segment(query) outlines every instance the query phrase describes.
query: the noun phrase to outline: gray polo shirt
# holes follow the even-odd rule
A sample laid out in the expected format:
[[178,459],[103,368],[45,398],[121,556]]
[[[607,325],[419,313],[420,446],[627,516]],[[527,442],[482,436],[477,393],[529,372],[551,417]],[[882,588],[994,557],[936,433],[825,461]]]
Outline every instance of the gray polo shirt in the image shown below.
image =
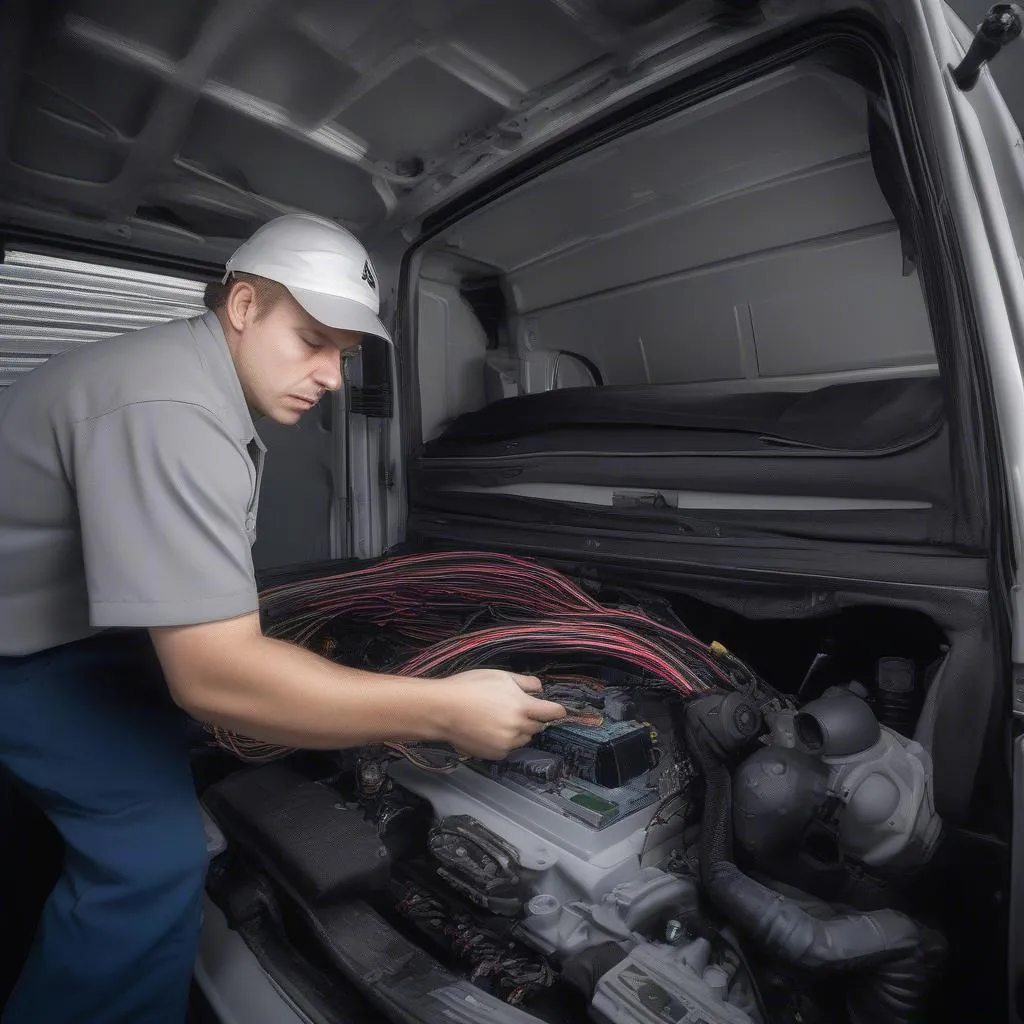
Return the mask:
[[105,628],[193,624],[238,616],[259,608],[251,555],[265,447],[258,438],[217,316],[207,314],[80,346],[54,357],[0,394],[0,655],[22,655],[76,640]]

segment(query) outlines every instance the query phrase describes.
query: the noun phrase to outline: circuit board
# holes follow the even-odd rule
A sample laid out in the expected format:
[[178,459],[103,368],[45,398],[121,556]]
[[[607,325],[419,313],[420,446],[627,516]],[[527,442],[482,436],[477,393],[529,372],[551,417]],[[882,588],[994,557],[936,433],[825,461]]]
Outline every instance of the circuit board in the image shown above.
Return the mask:
[[529,794],[533,800],[598,830],[648,807],[660,798],[656,773],[657,761],[650,729],[647,725],[634,721],[606,721],[598,726],[559,722],[544,729],[530,746],[513,751],[503,762],[475,762],[472,767],[508,788]]

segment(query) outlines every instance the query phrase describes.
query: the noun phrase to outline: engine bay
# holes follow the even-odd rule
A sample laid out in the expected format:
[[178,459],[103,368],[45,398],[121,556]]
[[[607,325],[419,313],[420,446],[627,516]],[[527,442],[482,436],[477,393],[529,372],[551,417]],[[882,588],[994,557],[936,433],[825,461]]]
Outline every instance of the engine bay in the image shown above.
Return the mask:
[[[276,748],[211,728],[211,742],[234,761],[229,775],[207,788],[203,803],[228,840],[211,873],[210,891],[224,895],[246,869],[269,877],[274,902],[315,909],[358,898],[399,933],[508,1009],[505,1019],[705,1022],[907,1022],[921,1020],[948,954],[945,936],[913,904],[914,881],[930,864],[945,834],[934,804],[932,756],[914,737],[914,725],[943,651],[941,635],[844,659],[842,643],[822,644],[797,682],[783,690],[717,639],[699,640],[664,597],[576,580],[544,565],[494,553],[450,552],[385,559],[365,569],[281,584],[265,592],[265,630],[351,665],[428,678],[482,665],[532,673],[568,713],[500,762],[477,759],[440,745],[392,743],[329,755]],[[392,1019],[446,1019],[423,1000]],[[496,1019],[482,1008],[458,1019]]]

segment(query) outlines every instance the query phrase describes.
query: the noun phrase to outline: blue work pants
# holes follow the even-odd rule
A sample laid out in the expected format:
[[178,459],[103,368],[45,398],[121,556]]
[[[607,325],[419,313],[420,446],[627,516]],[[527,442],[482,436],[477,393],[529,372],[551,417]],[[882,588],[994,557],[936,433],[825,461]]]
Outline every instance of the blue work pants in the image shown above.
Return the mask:
[[[3,1024],[183,1024],[198,937],[207,856],[203,828],[188,763],[185,715],[171,699],[147,634],[143,631],[112,631],[26,657],[0,657],[0,760],[54,824],[65,840],[63,871],[45,906],[25,967],[2,1015]],[[0,843],[19,842],[20,836],[0,833]],[[0,879],[0,885],[18,885],[18,879]]]

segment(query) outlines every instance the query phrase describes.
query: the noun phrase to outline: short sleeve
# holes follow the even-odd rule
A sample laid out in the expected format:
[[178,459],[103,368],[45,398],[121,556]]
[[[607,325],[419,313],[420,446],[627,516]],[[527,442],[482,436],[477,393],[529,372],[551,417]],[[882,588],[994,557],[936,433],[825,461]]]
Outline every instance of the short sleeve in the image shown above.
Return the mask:
[[145,627],[192,624],[230,618],[259,609],[246,519],[253,496],[254,478],[245,448],[207,408],[182,402],[157,401],[132,404],[74,425],[70,466],[78,505],[91,622],[94,627]]

